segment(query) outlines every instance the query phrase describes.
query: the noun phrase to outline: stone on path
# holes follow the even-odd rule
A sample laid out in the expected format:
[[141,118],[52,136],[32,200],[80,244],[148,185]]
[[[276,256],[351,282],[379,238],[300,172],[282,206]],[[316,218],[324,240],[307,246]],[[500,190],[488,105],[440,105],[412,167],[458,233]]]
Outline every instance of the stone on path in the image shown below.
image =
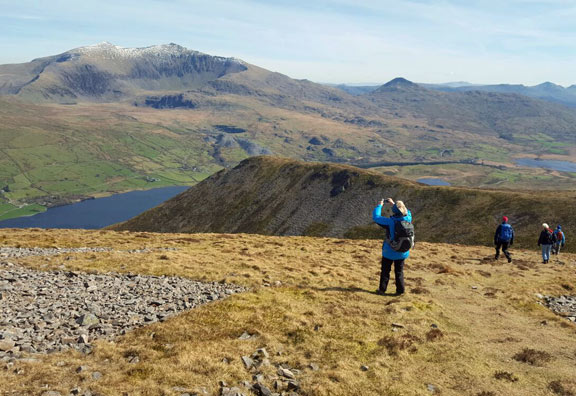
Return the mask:
[[0,340],[0,351],[8,351],[15,347],[15,342],[9,339],[3,339],[5,340]]
[[248,334],[250,333],[244,332],[237,338],[241,340],[246,340],[252,338],[252,335]]
[[90,326],[95,325],[99,323],[99,319],[94,314],[90,313],[86,313],[78,318],[76,322],[82,326]]
[[290,370],[285,368],[279,367],[277,372],[279,376],[281,376],[285,377],[289,379],[294,379],[295,377],[294,373]]
[[267,387],[266,386],[259,383],[255,383],[252,387],[252,388],[258,396],[272,396],[272,391]]
[[249,369],[254,366],[254,360],[247,356],[242,356],[242,361],[246,369]]
[[313,371],[318,371],[319,369],[319,365],[315,363],[310,363],[308,367]]

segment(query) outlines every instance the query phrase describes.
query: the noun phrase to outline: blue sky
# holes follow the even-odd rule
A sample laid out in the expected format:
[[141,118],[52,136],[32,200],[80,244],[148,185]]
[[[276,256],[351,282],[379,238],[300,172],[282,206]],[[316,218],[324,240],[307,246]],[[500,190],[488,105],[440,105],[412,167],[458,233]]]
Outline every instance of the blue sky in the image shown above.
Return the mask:
[[467,81],[477,83],[521,83],[531,85],[549,81],[564,85],[576,84],[576,1],[572,0],[437,0],[355,0],[205,0],[0,0],[0,64],[25,62],[35,58],[60,53],[72,48],[108,41],[123,47],[138,47],[172,42],[213,55],[230,56],[297,78],[306,78],[317,82],[379,83],[400,76],[419,82]]

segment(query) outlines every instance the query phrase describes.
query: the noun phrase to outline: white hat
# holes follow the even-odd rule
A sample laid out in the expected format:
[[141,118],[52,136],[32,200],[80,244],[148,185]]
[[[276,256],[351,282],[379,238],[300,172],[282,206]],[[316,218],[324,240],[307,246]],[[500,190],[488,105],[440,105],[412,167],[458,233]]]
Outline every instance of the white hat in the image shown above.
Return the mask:
[[550,226],[546,223],[543,223],[542,226],[543,228],[548,229],[549,227]]

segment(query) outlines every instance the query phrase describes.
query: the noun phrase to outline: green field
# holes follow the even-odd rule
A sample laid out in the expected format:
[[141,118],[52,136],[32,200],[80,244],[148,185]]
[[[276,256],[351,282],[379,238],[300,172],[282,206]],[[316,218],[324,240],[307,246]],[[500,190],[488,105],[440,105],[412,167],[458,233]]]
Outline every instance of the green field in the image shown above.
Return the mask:
[[0,124],[0,188],[7,188],[0,209],[0,219],[29,215],[44,210],[44,201],[63,200],[110,194],[139,189],[147,189],[173,185],[193,185],[221,168],[214,162],[208,149],[203,144],[202,135],[191,132],[185,134],[176,134],[152,124],[132,120],[126,121],[113,114],[106,116],[106,120],[88,119],[82,115],[68,114],[51,119],[33,118],[26,113],[9,123]]
[[43,206],[37,204],[27,205],[21,208],[15,206],[7,203],[0,203],[0,221],[6,219],[24,216],[28,216],[43,212],[47,209]]

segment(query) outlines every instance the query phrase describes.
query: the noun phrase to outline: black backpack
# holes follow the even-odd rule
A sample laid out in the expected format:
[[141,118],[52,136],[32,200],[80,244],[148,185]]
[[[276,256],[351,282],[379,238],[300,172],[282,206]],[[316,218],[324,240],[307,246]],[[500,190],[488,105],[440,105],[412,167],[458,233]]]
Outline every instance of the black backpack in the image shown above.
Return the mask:
[[393,250],[399,252],[406,252],[413,248],[414,244],[414,227],[412,223],[407,221],[394,219],[394,238],[392,241],[390,238],[390,229],[387,233],[386,241]]
[[547,239],[547,244],[554,244],[556,241],[556,235],[552,232],[548,230],[545,230]]

